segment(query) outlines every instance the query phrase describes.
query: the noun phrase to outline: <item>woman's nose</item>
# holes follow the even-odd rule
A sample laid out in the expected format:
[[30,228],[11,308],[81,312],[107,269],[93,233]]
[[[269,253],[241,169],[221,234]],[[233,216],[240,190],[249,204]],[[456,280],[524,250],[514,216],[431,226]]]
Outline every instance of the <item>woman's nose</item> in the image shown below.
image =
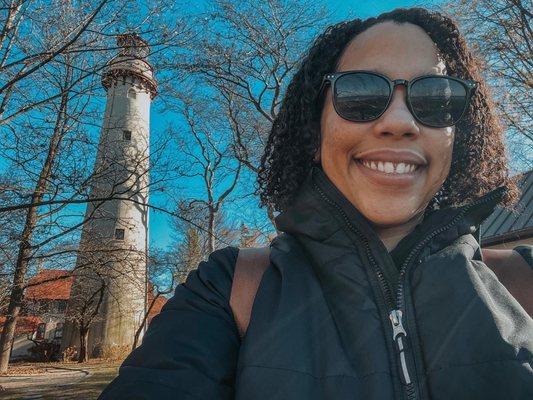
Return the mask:
[[420,135],[420,129],[415,119],[409,110],[406,101],[406,90],[405,86],[397,85],[394,90],[393,95],[388,107],[380,118],[376,122],[374,125],[374,134],[380,137],[395,137],[400,138],[405,137],[414,138]]

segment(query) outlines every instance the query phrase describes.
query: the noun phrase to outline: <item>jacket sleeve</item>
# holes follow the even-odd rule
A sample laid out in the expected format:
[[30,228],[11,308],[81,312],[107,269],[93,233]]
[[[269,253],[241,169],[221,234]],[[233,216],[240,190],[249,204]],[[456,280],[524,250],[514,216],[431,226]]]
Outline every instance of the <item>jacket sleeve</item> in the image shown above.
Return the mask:
[[519,245],[515,247],[514,246],[513,250],[520,254],[522,257],[533,270],[533,246],[531,245]]
[[200,263],[197,269],[190,272],[185,282],[177,287],[173,297],[165,304],[160,313],[152,321],[143,339],[142,344],[127,357],[119,369],[119,374],[108,386],[100,396],[98,400],[138,400],[153,399],[164,400],[168,399],[191,400],[205,399],[220,400],[233,400],[235,374],[240,340],[229,302],[234,268],[238,251],[234,246],[214,251],[207,260]]

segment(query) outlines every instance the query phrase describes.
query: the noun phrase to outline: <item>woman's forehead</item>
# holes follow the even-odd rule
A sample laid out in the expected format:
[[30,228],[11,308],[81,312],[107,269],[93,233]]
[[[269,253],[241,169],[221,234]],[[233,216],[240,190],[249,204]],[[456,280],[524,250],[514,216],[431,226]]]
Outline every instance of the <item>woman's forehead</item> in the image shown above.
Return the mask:
[[382,73],[393,79],[409,79],[416,76],[427,74],[446,74],[445,65],[438,53],[437,47],[430,37],[419,26],[409,23],[403,23],[399,24],[391,21],[387,21],[372,26],[352,39],[344,50],[337,67],[337,71],[358,70],[371,70]]

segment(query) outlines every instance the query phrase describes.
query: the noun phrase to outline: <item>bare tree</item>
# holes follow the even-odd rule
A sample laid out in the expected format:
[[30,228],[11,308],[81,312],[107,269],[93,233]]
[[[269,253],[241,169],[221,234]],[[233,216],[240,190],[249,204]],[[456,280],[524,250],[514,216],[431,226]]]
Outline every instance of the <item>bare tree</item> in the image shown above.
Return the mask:
[[80,344],[78,356],[78,362],[80,363],[88,361],[89,357],[88,347],[89,331],[90,327],[95,321],[99,314],[100,308],[103,302],[106,286],[106,282],[102,277],[99,281],[99,286],[94,290],[88,292],[84,292],[85,298],[81,301],[79,301],[78,306],[75,311],[71,311],[68,315],[69,320],[75,323],[79,330]]
[[[37,224],[38,216],[37,207],[31,207],[27,210],[24,226],[21,237],[16,261],[12,288],[10,298],[10,303],[7,312],[7,319],[0,340],[0,371],[6,371],[7,367],[11,343],[15,331],[16,319],[21,307],[23,298],[23,286],[27,271],[32,246],[31,241],[35,229]],[[31,203],[40,202],[45,194],[52,171],[54,160],[61,142],[68,128],[68,116],[67,112],[70,95],[69,91],[64,91],[60,99],[58,112],[51,137],[48,146],[48,151],[31,197]],[[68,86],[72,77],[72,67],[68,64],[64,78],[64,83]]]
[[493,93],[502,119],[508,128],[512,154],[521,169],[531,169],[533,149],[533,103],[531,92],[533,85],[533,31],[531,25],[533,14],[530,2],[519,0],[479,0],[471,1],[464,0],[457,2],[446,4],[446,11],[451,13],[458,19],[470,43],[474,44],[474,49],[481,58],[485,60],[485,75],[493,89]]
[[220,214],[224,203],[235,189],[241,172],[241,162],[232,158],[231,145],[227,140],[227,126],[217,117],[209,99],[198,96],[182,98],[182,114],[188,129],[174,133],[179,151],[183,158],[180,174],[202,188],[201,192],[186,200],[182,199],[179,205],[180,213],[192,218],[195,214],[205,216],[205,222],[200,218],[198,223],[206,234],[207,246],[206,250],[208,254],[216,249],[216,227],[217,218]]
[[[209,2],[210,10],[196,19],[198,34],[189,42],[190,56],[175,64],[178,70],[201,82],[211,91],[219,113],[223,113],[230,124],[232,136],[231,140],[234,157],[255,175],[258,170],[260,160],[272,122],[276,118],[284,91],[311,38],[325,26],[327,16],[324,8],[309,0],[270,0],[266,1],[250,0],[235,2],[227,0],[214,0]],[[266,211],[273,225],[273,208],[269,206]]]
[[[0,214],[0,226],[3,226],[0,230],[0,313],[5,314],[9,301],[9,288],[11,284],[19,234],[24,220],[23,212],[18,211],[9,214]],[[14,200],[13,191],[20,188],[12,185],[9,177],[0,174],[0,202],[10,202]]]
[[254,229],[250,229],[246,224],[242,223],[240,229],[240,248],[256,247],[261,245],[257,240],[262,236],[262,232]]
[[205,246],[202,245],[201,236],[202,236],[198,229],[192,226],[188,226],[183,239],[177,248],[175,257],[176,263],[176,268],[175,273],[177,282],[180,283],[184,282],[189,272],[198,267],[199,263],[208,255],[205,250]]
[[135,332],[132,349],[136,348],[142,333],[146,330],[151,315],[156,305],[162,297],[172,292],[179,276],[179,272],[178,265],[175,260],[175,254],[171,251],[163,251],[154,249],[151,252],[148,262],[148,281],[146,297],[146,307],[141,322]]
[[[49,64],[68,54],[74,54],[82,49],[75,47],[80,39],[89,28],[111,0],[101,0],[91,7],[87,13],[77,13],[78,24],[74,25],[63,17],[72,16],[72,10],[69,6],[69,2],[57,0],[50,4],[20,0],[12,0],[8,6],[3,9],[5,16],[0,35],[0,72],[4,78],[0,82],[0,123],[5,124],[20,115],[61,97],[63,92],[59,91],[44,97],[34,97],[35,101],[28,101],[28,96],[23,96],[23,91],[27,90],[32,93],[31,86],[35,81],[35,77],[41,73]],[[28,41],[28,35],[32,34],[34,29],[41,30],[40,34],[44,33],[45,41]],[[59,17],[50,25],[52,14],[46,9],[50,7],[55,8],[59,11]],[[42,14],[42,19],[36,18],[35,13]],[[3,115],[5,111],[9,111],[7,116]]]

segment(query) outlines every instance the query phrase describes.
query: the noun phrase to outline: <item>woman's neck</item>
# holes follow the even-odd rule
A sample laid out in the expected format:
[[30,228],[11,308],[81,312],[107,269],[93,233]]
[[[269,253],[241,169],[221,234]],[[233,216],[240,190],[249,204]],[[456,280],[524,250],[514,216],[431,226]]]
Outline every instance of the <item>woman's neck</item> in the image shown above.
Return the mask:
[[416,226],[423,220],[424,213],[422,212],[415,217],[400,225],[390,226],[378,226],[374,225],[374,228],[379,237],[389,252],[394,249],[399,242],[411,232],[413,231]]

